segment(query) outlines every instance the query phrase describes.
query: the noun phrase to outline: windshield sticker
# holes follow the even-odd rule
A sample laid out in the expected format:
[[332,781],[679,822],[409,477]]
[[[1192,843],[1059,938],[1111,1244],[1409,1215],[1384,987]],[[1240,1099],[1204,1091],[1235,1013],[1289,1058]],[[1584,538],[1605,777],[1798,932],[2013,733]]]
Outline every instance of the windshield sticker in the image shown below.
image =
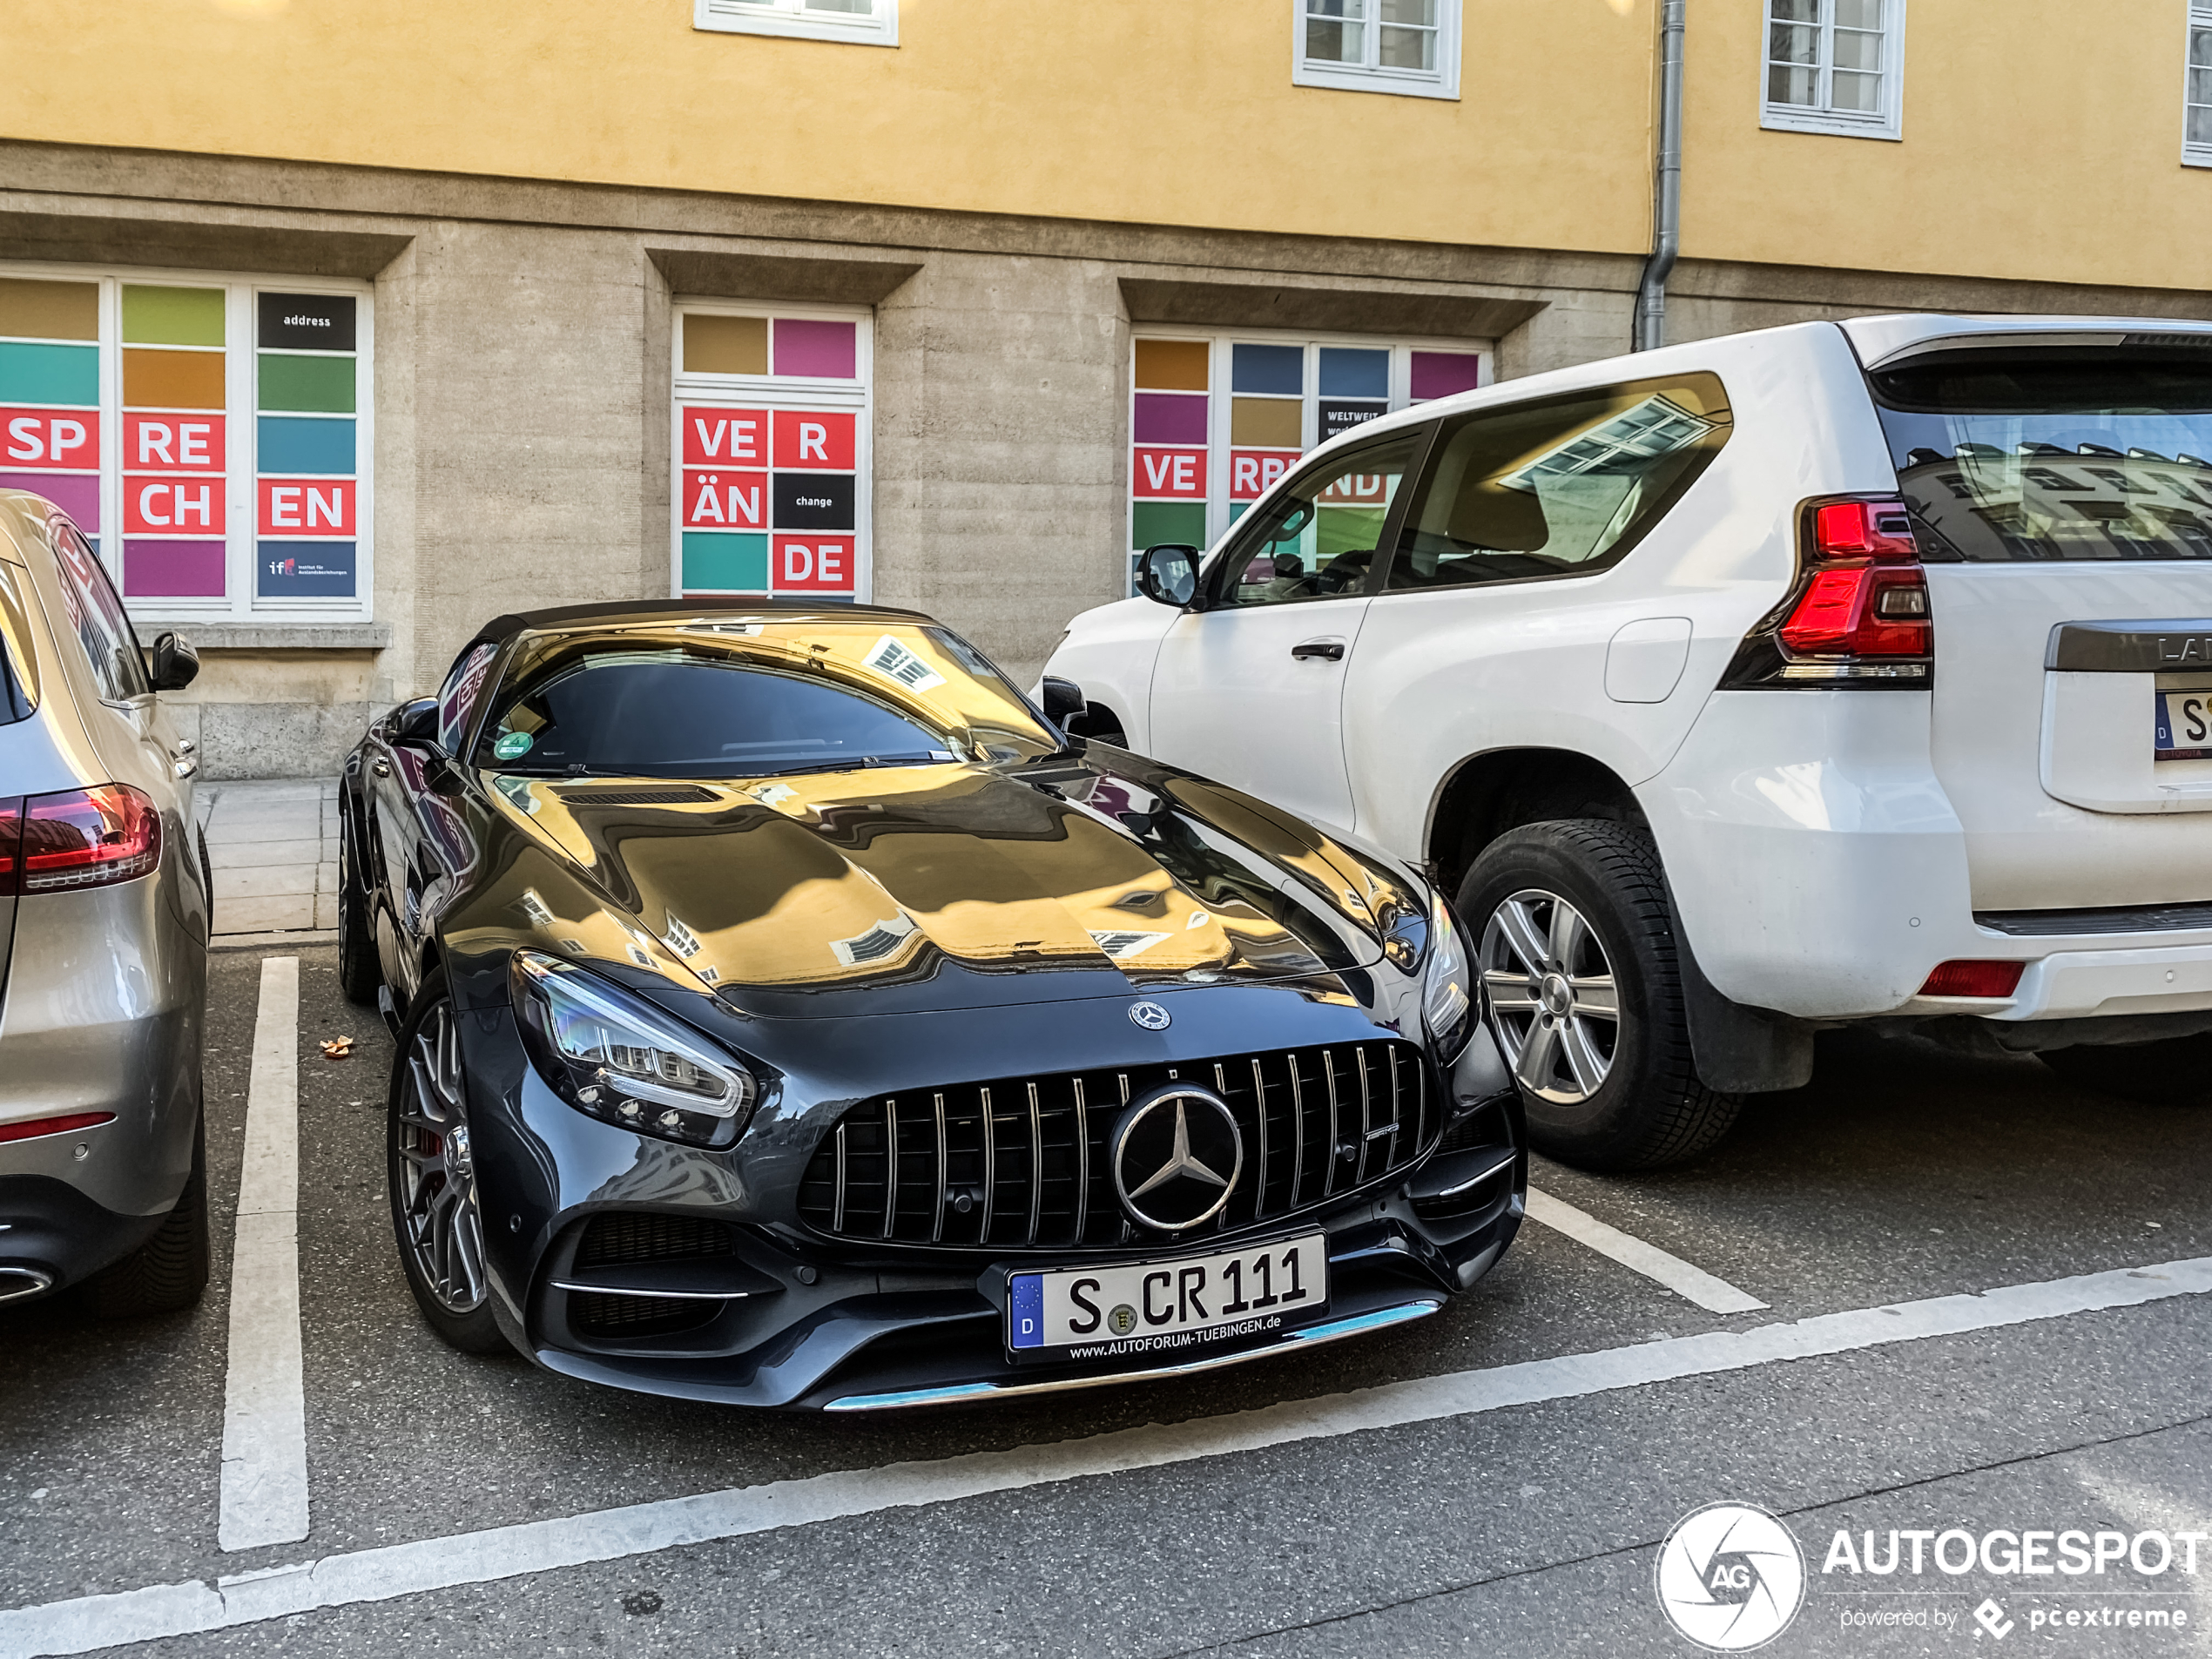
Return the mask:
[[946,684],[944,678],[930,668],[927,661],[894,637],[887,634],[881,637],[863,659],[865,664],[911,691],[919,692],[929,691]]
[[534,739],[530,733],[516,731],[502,732],[493,745],[495,756],[502,760],[514,759],[526,753],[533,746]]

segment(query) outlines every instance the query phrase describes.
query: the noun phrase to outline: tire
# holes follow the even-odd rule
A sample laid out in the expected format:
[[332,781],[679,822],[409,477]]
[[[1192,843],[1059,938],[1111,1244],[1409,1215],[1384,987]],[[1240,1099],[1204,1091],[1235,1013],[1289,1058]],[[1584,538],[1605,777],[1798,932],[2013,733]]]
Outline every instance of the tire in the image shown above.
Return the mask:
[[2085,1091],[2155,1105],[2196,1106],[2212,1099],[2212,1032],[2139,1043],[2075,1046],[2040,1052],[2038,1058],[2063,1081]]
[[151,1238],[127,1257],[85,1279],[80,1288],[84,1305],[98,1318],[118,1319],[184,1311],[199,1303],[210,1275],[210,1220],[206,1190],[205,1119],[195,1129],[192,1169],[179,1197]]
[[483,1234],[467,1130],[466,1092],[453,1005],[442,972],[434,972],[420,987],[400,1035],[388,1102],[388,1181],[395,1244],[410,1289],[427,1323],[447,1345],[463,1352],[486,1354],[511,1351],[493,1315],[484,1258]]
[[1460,888],[1460,914],[1480,942],[1478,963],[1500,1042],[1525,1104],[1532,1146],[1561,1162],[1593,1171],[1620,1172],[1680,1164],[1703,1153],[1726,1135],[1741,1100],[1707,1088],[1696,1075],[1690,1045],[1668,891],[1656,851],[1647,837],[1609,820],[1569,819],[1525,825],[1496,839],[1477,858]]
[[374,1006],[382,977],[368,900],[353,853],[354,840],[351,824],[341,814],[338,930],[340,988],[348,1000],[357,1005]]

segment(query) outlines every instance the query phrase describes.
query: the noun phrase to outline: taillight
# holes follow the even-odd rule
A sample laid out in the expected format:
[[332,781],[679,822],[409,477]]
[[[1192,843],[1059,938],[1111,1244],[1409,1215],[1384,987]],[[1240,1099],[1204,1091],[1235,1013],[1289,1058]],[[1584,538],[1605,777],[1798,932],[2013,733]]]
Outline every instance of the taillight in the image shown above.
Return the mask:
[[160,850],[159,814],[152,801],[141,792],[125,785],[107,784],[88,789],[34,796],[0,804],[0,890],[27,894],[111,885],[148,874],[158,866]]
[[1789,597],[1744,639],[1721,684],[1724,689],[1869,686],[1924,688],[1932,682],[1933,644],[1928,592],[1905,502],[1893,498],[1850,499],[1810,503],[1803,516],[1804,569]]
[[1931,974],[1919,993],[1922,996],[2004,999],[2013,996],[2028,964],[2019,960],[1955,960],[1940,964]]

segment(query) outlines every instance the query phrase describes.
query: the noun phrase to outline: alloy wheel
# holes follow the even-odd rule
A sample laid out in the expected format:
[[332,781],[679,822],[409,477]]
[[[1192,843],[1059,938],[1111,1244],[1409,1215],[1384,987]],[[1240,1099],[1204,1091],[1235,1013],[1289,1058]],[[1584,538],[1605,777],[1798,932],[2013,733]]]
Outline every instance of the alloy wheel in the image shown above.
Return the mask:
[[458,1316],[482,1305],[486,1293],[483,1238],[475,1187],[473,1156],[462,1109],[462,1086],[457,1030],[448,1001],[435,1004],[412,1035],[395,1131],[401,1218],[419,1278],[445,1310]]
[[1518,1082],[1527,1091],[1552,1103],[1572,1105],[1588,1100],[1601,1087],[1611,1069],[1620,1040],[1621,1015],[1613,968],[1594,929],[1569,900],[1546,890],[1529,888],[1514,893],[1498,905],[1487,923],[1480,951],[1482,978],[1499,1035]]

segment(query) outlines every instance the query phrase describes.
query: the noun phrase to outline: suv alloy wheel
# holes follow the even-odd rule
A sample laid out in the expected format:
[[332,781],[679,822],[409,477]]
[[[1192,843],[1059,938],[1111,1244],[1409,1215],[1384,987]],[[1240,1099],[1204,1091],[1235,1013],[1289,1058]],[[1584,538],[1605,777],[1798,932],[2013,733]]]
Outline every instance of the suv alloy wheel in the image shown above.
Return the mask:
[[1686,1161],[1716,1143],[1732,1124],[1741,1103],[1702,1083],[1692,1060],[1668,895],[1656,853],[1646,835],[1605,819],[1568,819],[1525,825],[1498,838],[1476,859],[1460,888],[1460,914],[1480,930],[1483,984],[1526,1108],[1533,1146],[1565,1163],[1595,1171],[1649,1169]]

